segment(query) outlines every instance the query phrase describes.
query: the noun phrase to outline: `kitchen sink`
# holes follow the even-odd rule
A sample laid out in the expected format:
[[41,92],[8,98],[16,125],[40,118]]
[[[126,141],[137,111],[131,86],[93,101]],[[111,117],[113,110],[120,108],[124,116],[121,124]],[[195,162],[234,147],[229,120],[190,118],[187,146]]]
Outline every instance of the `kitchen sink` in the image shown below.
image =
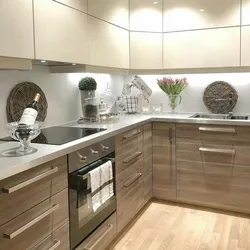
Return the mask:
[[200,114],[198,113],[194,115],[189,118],[204,119],[210,119],[227,120],[249,120],[250,118],[249,118],[250,116],[246,115],[237,115],[221,114]]

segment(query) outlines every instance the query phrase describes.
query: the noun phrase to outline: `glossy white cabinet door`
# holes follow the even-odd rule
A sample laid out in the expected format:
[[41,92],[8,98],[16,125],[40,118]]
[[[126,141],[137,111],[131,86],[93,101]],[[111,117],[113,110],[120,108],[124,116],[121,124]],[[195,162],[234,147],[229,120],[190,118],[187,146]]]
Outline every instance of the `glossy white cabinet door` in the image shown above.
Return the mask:
[[163,0],[130,0],[130,30],[133,31],[147,31],[158,32],[162,32],[162,4]]
[[54,1],[65,4],[66,5],[79,10],[84,12],[87,13],[87,0],[52,0]]
[[242,30],[241,47],[241,66],[250,66],[250,26],[244,26],[243,28],[242,26]]
[[164,33],[164,68],[168,68],[172,69],[177,68],[195,68],[218,67],[227,67],[240,66],[240,27],[234,27],[232,28],[227,28],[204,30],[180,32],[168,33]]
[[170,31],[187,30],[209,28],[214,27],[218,27],[233,26],[240,25],[240,0],[164,0],[164,21],[163,26],[164,32]]
[[111,67],[122,68],[129,68],[129,33],[128,31],[108,23],[90,16],[88,16],[89,44],[89,64],[91,65]]
[[34,59],[34,46],[33,25],[32,0],[0,0],[0,56],[13,57]]
[[88,0],[88,12],[89,14],[117,25],[124,28],[128,29],[129,27],[129,0]]
[[162,46],[163,34],[161,33],[138,32],[130,32],[130,60],[131,64],[130,65],[131,69],[162,69]]
[[250,25],[250,0],[242,0],[242,25]]
[[34,0],[35,37],[36,58],[40,59],[56,61],[78,63],[87,63],[88,49],[87,19],[87,15],[83,13],[58,3],[50,0]]

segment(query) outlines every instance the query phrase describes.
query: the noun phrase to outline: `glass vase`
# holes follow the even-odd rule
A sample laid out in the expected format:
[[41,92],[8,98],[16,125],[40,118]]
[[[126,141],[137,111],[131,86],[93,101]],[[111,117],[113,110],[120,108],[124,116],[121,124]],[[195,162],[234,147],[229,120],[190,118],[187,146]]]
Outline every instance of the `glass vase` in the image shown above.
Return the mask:
[[168,95],[169,101],[169,105],[171,109],[172,113],[175,113],[175,110],[177,106],[181,103],[182,99],[183,98],[179,95]]

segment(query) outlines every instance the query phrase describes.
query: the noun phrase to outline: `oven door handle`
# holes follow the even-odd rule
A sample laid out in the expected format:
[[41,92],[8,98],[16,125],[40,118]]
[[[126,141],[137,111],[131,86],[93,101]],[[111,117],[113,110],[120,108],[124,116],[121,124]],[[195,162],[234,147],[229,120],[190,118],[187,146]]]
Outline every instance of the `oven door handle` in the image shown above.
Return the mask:
[[113,224],[108,224],[108,227],[106,231],[105,229],[105,231],[93,244],[89,247],[84,247],[84,250],[93,250],[106,236],[113,228]]

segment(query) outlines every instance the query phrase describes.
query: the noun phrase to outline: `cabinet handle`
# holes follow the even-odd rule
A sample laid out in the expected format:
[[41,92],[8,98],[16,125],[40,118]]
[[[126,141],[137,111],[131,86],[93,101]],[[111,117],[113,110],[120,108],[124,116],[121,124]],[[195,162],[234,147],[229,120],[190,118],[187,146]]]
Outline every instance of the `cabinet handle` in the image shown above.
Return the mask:
[[113,224],[108,224],[108,229],[96,240],[92,246],[88,247],[84,247],[84,250],[91,250],[95,248],[95,246],[99,244],[105,237],[113,228]]
[[203,127],[199,127],[199,131],[210,132],[215,132],[230,133],[234,133],[237,131],[233,128],[217,128]]
[[60,246],[61,242],[60,240],[54,240],[53,246],[47,250],[54,250]]
[[11,239],[15,238],[17,236],[25,231],[49,215],[59,208],[59,204],[55,204],[49,209],[43,213],[26,224],[15,231],[11,233],[6,233],[4,234],[4,238]]
[[130,158],[131,159],[125,160],[122,162],[127,164],[128,163],[129,163],[142,155],[142,152],[137,152],[137,153]]
[[169,131],[169,140],[171,144],[172,142],[172,128],[170,126]]
[[135,176],[131,178],[131,181],[130,179],[127,183],[126,182],[123,186],[127,188],[128,187],[132,185],[135,181],[142,177],[142,173],[137,173],[137,175],[135,175]]
[[14,186],[10,187],[3,187],[2,191],[9,194],[19,190],[25,187],[38,181],[55,173],[58,171],[58,167],[55,167],[50,170],[46,172],[32,178],[28,180]]
[[200,149],[199,147],[199,151],[204,152],[215,153],[228,154],[235,155],[236,151],[235,150],[225,149],[219,149],[205,148],[201,147]]
[[137,135],[141,134],[141,130],[137,130],[136,132],[130,135],[126,136],[126,135],[122,137],[122,140],[127,140],[137,136]]

